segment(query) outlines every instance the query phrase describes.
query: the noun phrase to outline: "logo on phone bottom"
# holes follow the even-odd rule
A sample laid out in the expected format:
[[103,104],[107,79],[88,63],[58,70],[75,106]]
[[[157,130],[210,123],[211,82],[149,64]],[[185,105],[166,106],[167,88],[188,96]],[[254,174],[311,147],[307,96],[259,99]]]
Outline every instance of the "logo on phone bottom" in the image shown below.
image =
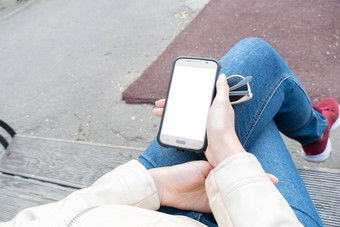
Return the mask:
[[185,145],[186,143],[186,141],[180,140],[179,141],[177,138],[176,143],[179,144]]

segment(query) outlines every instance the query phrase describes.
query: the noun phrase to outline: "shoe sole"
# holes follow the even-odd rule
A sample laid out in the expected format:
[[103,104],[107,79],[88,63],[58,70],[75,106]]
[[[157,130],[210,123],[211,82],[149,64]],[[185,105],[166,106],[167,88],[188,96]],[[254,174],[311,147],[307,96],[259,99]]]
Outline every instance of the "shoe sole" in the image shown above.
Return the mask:
[[317,155],[306,155],[303,149],[301,151],[302,157],[306,160],[312,162],[320,162],[324,161],[330,156],[331,150],[331,141],[332,140],[328,139],[327,144],[325,150],[321,153]]
[[[306,155],[303,149],[302,149],[301,153],[303,158],[308,161],[313,162],[321,162],[326,160],[330,155],[332,149],[331,148],[331,140],[328,138],[327,144],[325,149],[321,154],[315,155]],[[332,126],[330,130],[331,133],[333,131],[340,126],[340,113],[338,118]],[[340,104],[339,106],[339,114],[340,112]]]
[[[340,126],[340,113],[338,118],[333,125],[330,130],[331,131],[335,130],[336,128]],[[340,104],[339,106],[339,114],[340,112]]]

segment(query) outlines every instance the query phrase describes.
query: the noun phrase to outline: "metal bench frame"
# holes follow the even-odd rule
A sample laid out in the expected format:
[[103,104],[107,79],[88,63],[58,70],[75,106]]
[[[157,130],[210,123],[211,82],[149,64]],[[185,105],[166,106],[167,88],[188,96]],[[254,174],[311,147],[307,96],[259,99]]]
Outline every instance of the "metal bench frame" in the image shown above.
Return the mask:
[[[6,123],[2,120],[0,118],[0,127],[2,127],[12,138],[14,137],[16,133],[13,128],[12,128]],[[0,142],[2,146],[6,149],[7,148],[9,144],[5,137],[3,137],[0,133]]]

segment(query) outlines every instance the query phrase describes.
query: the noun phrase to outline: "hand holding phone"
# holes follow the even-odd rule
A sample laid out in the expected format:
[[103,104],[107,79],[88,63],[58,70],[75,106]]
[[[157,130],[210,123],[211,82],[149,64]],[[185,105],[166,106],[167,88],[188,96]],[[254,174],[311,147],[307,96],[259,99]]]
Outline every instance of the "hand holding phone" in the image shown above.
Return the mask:
[[166,101],[164,107],[164,111],[158,135],[158,141],[161,145],[185,150],[189,150],[197,152],[203,152],[206,148],[207,144],[206,137],[206,124],[209,109],[215,94],[215,84],[220,67],[218,62],[213,59],[186,57],[178,57],[173,64],[173,68],[169,84]]
[[[245,151],[237,137],[235,130],[234,119],[234,112],[231,106],[231,102],[229,99],[228,91],[228,87],[225,81],[226,76],[223,74],[221,74],[218,79],[216,84],[217,90],[217,94],[209,111],[207,125],[207,134],[209,143],[205,154],[210,164],[215,167],[222,161],[227,158],[236,153],[245,152]],[[165,99],[162,99],[155,102],[157,108],[154,112],[155,115],[160,117],[162,116],[165,104]],[[267,173],[267,174],[270,179],[274,184],[278,183],[278,178],[271,174]]]
[[238,138],[235,130],[234,115],[234,111],[231,105],[228,92],[229,88],[226,82],[226,76],[223,74],[219,76],[216,84],[217,90],[216,96],[211,107],[209,111],[207,125],[207,131],[208,139],[209,143],[205,154],[210,164],[215,167],[222,161],[227,158],[234,154],[240,153],[245,151],[241,143]]

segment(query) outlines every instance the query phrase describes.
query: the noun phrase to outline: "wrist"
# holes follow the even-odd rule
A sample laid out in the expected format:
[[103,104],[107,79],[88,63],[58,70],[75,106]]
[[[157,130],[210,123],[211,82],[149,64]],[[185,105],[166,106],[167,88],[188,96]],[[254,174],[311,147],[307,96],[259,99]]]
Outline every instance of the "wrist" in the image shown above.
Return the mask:
[[215,167],[221,162],[226,159],[236,154],[246,152],[235,134],[235,136],[230,136],[229,134],[228,138],[222,139],[219,141],[223,141],[222,143],[213,145],[210,148],[209,155],[208,153],[206,154],[207,158],[211,164]]
[[152,168],[154,169],[149,169],[148,171],[153,179],[157,190],[158,198],[159,196],[160,205],[163,206],[164,206],[164,195],[166,187],[165,185],[164,174],[161,173],[163,172],[162,168]]
[[226,145],[226,149],[228,149],[227,153],[226,151],[228,157],[233,155],[234,154],[239,153],[246,152],[238,138],[236,134],[236,132],[232,137],[232,139],[229,139],[227,144]]

